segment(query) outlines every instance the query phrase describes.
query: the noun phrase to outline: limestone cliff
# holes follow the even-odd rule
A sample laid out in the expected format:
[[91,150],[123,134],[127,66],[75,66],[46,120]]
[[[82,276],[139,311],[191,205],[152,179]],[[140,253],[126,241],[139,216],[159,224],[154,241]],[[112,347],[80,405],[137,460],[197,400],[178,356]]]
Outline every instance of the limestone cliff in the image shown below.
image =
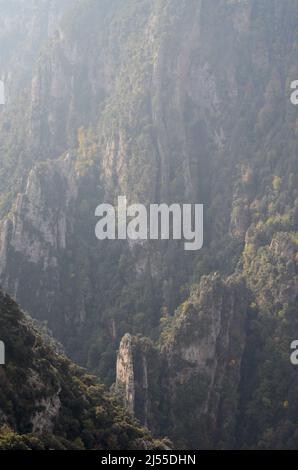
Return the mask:
[[120,344],[119,351],[117,356],[116,373],[116,384],[117,388],[124,388],[124,397],[125,401],[124,403],[129,411],[134,414],[135,398],[135,389],[134,370],[132,350],[132,340],[131,336],[127,334],[122,339]]
[[[240,372],[246,336],[245,329],[248,307],[248,293],[243,282],[230,279],[225,282],[217,275],[202,279],[199,285],[193,287],[189,298],[179,307],[170,329],[162,333],[164,340],[158,351],[148,340],[135,337],[133,341],[128,334],[121,340],[117,364],[117,382],[123,384],[130,393],[126,398],[129,407],[153,429],[158,430],[157,423],[162,423],[163,428],[179,447],[189,446],[193,448],[222,447],[233,447],[235,439],[237,409],[239,396]],[[188,436],[187,441],[183,437]]]

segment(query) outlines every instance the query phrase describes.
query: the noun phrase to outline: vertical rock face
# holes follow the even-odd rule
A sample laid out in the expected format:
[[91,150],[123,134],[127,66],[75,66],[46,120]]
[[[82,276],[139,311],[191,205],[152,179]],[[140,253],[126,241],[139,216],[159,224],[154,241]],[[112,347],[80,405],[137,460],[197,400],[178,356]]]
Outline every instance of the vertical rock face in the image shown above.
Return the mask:
[[122,339],[120,345],[117,357],[116,372],[116,384],[118,388],[123,388],[125,400],[126,405],[128,410],[132,413],[134,413],[135,397],[135,391],[134,370],[132,348],[132,339],[130,335],[126,334]]
[[13,251],[24,256],[27,261],[36,264],[41,261],[45,262],[44,269],[49,265],[57,266],[57,260],[48,258],[50,248],[55,253],[66,248],[67,231],[71,232],[71,227],[67,227],[66,219],[70,209],[71,203],[77,198],[77,189],[75,176],[69,156],[64,159],[58,160],[52,165],[37,165],[30,173],[25,193],[18,196],[15,207],[9,219],[5,219],[3,223],[7,225],[11,224],[9,240],[4,240],[4,245],[10,245]]
[[236,437],[237,402],[239,398],[240,372],[245,342],[245,327],[248,304],[248,293],[242,281],[230,279],[225,283],[218,274],[201,281],[200,285],[194,287],[188,300],[179,307],[170,332],[168,332],[164,343],[159,351],[152,346],[148,340],[133,339],[128,335],[124,336],[120,344],[117,363],[117,382],[125,386],[127,403],[140,419],[158,432],[158,423],[162,423],[163,428],[172,440],[180,446],[191,446],[192,448],[233,447]]
[[169,407],[175,441],[183,443],[183,436],[187,435],[193,448],[218,447],[233,447],[235,439],[237,408],[239,396],[240,371],[245,342],[245,327],[248,304],[248,294],[243,282],[230,280],[223,282],[218,275],[208,278],[203,278],[199,286],[195,287],[191,293],[190,298],[180,308],[172,334],[164,348],[169,365]]
[[[30,172],[25,192],[18,195],[15,205],[10,214],[1,223],[1,237],[0,248],[1,258],[0,269],[3,288],[12,293],[15,298],[21,299],[24,307],[29,309],[34,301],[36,308],[45,308],[44,299],[48,298],[46,309],[50,309],[56,299],[52,297],[60,283],[61,273],[58,259],[65,253],[67,242],[73,231],[72,204],[76,200],[78,191],[75,174],[69,155],[63,159],[57,160],[50,165],[46,164],[38,164]],[[28,281],[19,283],[20,278]],[[9,263],[13,258],[15,263]],[[44,316],[43,320],[50,320]]]
[[163,356],[159,350],[149,338],[142,338],[126,334],[121,340],[117,356],[116,377],[116,385],[120,393],[124,399],[124,402],[130,411],[132,413],[140,419],[143,424],[155,430],[157,435],[160,428],[160,420],[163,419],[161,412],[162,405],[160,400],[164,392],[162,378],[166,371],[166,364]]
[[45,41],[53,36],[58,27],[59,22],[65,10],[71,6],[74,2],[73,0],[32,0],[28,1],[24,0],[14,0],[7,2],[4,0],[0,1],[1,15],[0,44],[0,73],[1,77],[5,82],[7,95],[10,102],[14,99],[16,93],[29,84],[32,76],[32,68]]

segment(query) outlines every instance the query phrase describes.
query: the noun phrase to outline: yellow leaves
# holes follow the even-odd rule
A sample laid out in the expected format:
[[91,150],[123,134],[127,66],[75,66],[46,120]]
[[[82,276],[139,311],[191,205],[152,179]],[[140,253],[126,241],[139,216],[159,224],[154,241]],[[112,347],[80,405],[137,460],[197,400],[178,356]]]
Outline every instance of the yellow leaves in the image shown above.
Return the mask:
[[290,236],[294,244],[298,246],[298,232],[294,232],[290,233]]
[[188,309],[189,303],[189,301],[187,300],[181,304],[181,311],[184,315]]
[[86,157],[86,137],[84,127],[83,129],[82,127],[78,129],[78,138],[79,152],[82,156]]
[[289,402],[290,401],[286,400],[283,402],[283,408],[286,409],[289,407]]
[[79,437],[77,437],[73,442],[76,448],[80,450],[85,450],[85,447],[83,442],[81,438]]
[[96,142],[96,139],[91,129],[85,129],[82,127],[78,129],[77,140],[78,138],[78,159],[75,165],[76,172],[79,176],[83,176],[89,168],[93,166],[95,161],[95,158],[98,152],[98,146]]
[[108,417],[107,410],[101,405],[97,406],[96,405],[95,411],[96,419],[99,421],[103,421],[108,419]]
[[285,317],[285,313],[284,310],[280,310],[277,315],[279,319],[283,319]]
[[245,248],[243,254],[243,260],[244,270],[247,271],[249,270],[251,262],[255,253],[255,249],[253,244],[247,243],[245,246]]
[[278,176],[273,176],[272,183],[273,188],[275,191],[279,191],[281,187],[281,185],[282,179]]

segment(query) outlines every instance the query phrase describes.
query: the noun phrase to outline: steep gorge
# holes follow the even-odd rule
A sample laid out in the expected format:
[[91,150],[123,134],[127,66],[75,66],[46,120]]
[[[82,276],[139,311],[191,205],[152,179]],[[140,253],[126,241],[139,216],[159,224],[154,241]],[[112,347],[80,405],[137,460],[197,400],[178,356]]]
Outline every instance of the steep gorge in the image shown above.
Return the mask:
[[[181,447],[296,446],[298,437],[294,394],[298,387],[295,373],[289,362],[287,348],[297,329],[297,229],[298,215],[297,172],[297,111],[290,101],[290,82],[297,78],[297,0],[221,0],[87,1],[70,2],[39,2],[36,24],[50,11],[54,13],[48,33],[42,38],[40,51],[30,48],[32,59],[24,81],[17,62],[23,46],[19,44],[1,63],[1,73],[9,78],[10,101],[0,113],[1,143],[2,218],[0,232],[0,284],[34,317],[46,323],[74,359],[89,367],[110,385],[115,381],[116,353],[123,335],[117,362],[132,341],[128,367],[118,369],[117,382],[125,386],[129,407],[158,434],[168,435]],[[183,251],[183,246],[175,241],[130,245],[124,241],[96,241],[94,209],[101,202],[113,202],[124,193],[130,202],[197,202],[205,205],[205,246],[195,255]],[[31,26],[23,43],[30,47]],[[270,387],[279,381],[279,390],[275,396]]]

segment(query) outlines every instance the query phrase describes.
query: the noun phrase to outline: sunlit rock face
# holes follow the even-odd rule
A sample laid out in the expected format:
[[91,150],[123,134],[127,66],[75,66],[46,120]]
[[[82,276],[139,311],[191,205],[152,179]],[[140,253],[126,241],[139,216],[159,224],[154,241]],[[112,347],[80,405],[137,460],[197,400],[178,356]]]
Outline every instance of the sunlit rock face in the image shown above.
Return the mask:
[[[218,274],[203,279],[199,285],[193,287],[190,297],[181,305],[176,314],[176,319],[161,348],[157,349],[147,340],[125,335],[120,344],[117,362],[117,384],[122,385],[127,407],[158,433],[162,422],[167,434],[180,446],[190,445],[194,448],[219,447],[233,447],[235,438],[237,406],[240,381],[240,372],[245,342],[245,327],[247,319],[248,301],[248,293],[242,281],[230,279],[225,283]],[[188,436],[187,442],[184,436]]]

